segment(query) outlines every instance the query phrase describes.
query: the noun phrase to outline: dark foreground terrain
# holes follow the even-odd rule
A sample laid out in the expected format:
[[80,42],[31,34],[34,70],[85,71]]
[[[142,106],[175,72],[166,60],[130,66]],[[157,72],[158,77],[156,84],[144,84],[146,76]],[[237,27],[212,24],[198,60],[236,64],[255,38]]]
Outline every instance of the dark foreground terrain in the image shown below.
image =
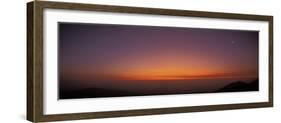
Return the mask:
[[138,96],[157,95],[162,95],[179,94],[183,94],[202,93],[210,93],[229,92],[237,92],[254,91],[258,91],[259,89],[258,79],[255,80],[250,82],[236,81],[226,85],[221,88],[214,91],[197,91],[181,90],[177,90],[169,91],[169,87],[168,86],[167,91],[160,91],[140,92],[136,92],[120,90],[113,89],[97,88],[89,88],[77,90],[71,90],[73,91],[67,90],[60,90],[59,95],[59,99],[70,99],[89,98],[108,97],[115,97],[134,96]]

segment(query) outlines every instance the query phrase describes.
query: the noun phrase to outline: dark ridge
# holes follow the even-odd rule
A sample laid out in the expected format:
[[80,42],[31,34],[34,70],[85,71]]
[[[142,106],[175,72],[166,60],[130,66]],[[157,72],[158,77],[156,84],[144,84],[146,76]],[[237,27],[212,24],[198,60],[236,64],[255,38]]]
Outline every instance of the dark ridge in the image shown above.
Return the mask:
[[258,79],[255,80],[249,83],[243,82],[244,81],[239,81],[233,82],[227,85],[222,88],[217,90],[216,92],[232,92],[247,91],[257,91],[259,90],[259,86]]

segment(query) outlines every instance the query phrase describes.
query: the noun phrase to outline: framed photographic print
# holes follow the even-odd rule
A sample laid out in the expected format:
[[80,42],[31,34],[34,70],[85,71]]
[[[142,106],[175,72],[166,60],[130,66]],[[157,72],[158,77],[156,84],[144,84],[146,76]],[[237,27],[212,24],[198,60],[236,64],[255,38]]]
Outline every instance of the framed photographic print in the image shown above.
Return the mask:
[[193,11],[116,6],[75,3],[37,1],[27,3],[27,90],[27,120],[35,122],[41,122],[129,116],[207,111],[267,107],[273,107],[273,16]]

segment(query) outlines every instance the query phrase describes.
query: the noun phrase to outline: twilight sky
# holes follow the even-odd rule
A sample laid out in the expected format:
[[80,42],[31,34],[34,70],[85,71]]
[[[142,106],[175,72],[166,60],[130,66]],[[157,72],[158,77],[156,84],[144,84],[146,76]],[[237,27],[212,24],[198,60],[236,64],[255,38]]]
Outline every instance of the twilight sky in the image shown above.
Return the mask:
[[254,31],[225,30],[211,29],[180,28],[170,27],[137,26],[121,25],[89,24],[67,23],[59,23],[59,62],[60,80],[92,81],[105,80],[170,80],[189,79],[232,78],[257,78],[258,74],[258,32]]

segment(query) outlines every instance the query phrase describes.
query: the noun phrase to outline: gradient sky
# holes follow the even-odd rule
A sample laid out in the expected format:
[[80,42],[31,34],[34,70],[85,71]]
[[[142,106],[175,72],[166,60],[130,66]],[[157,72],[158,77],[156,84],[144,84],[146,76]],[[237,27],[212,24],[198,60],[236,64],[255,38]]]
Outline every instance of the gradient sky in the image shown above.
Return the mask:
[[258,32],[254,31],[225,30],[211,29],[180,28],[172,27],[137,26],[123,25],[88,24],[66,23],[59,23],[59,62],[60,80],[77,80],[81,81],[114,80],[163,80],[186,79],[199,79],[222,78],[258,78]]

